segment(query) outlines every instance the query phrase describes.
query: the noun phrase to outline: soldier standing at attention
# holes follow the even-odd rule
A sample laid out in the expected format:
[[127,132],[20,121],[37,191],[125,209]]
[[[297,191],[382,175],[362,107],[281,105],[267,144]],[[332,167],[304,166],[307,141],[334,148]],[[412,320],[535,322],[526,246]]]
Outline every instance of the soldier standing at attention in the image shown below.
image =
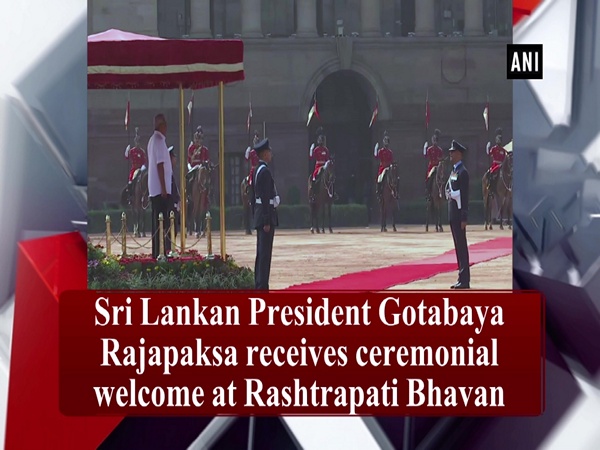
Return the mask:
[[259,162],[254,175],[254,190],[255,196],[254,203],[254,225],[257,232],[257,249],[255,265],[255,289],[268,290],[271,264],[273,242],[275,229],[278,224],[278,217],[276,208],[279,204],[279,199],[273,178],[268,165],[271,162],[272,154],[268,138],[255,145],[254,149],[259,157]]
[[469,174],[462,160],[466,148],[454,140],[449,150],[449,154],[453,167],[451,174],[446,185],[446,196],[448,200],[449,222],[451,229],[459,269],[458,282],[450,287],[452,289],[470,289],[470,278],[469,255],[466,234],[466,230],[468,218],[469,200]]

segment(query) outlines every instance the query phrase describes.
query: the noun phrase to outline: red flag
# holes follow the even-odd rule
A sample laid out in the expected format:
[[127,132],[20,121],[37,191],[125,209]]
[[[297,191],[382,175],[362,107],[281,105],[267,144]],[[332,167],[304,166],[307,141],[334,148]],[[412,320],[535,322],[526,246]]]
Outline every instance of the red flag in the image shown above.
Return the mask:
[[370,129],[372,125],[375,121],[378,114],[378,101],[377,101],[374,109],[372,115],[371,120],[369,126]]
[[318,111],[317,106],[316,94],[315,93],[313,105],[309,111],[308,115],[307,126],[308,126],[311,120],[313,115],[320,119]]
[[128,128],[130,121],[130,101],[128,100],[126,109],[125,120],[125,129],[128,130]]
[[428,98],[428,94],[427,93],[426,102],[425,116],[426,122],[426,129],[428,129],[428,127],[430,119],[430,114]]

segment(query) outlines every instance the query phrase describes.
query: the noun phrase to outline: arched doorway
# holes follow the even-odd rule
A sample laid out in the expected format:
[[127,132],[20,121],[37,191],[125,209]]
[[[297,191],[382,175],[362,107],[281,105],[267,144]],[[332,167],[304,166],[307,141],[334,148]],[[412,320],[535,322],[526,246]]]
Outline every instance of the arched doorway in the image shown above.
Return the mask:
[[[336,172],[336,191],[339,197],[336,203],[366,203],[369,196],[374,175],[373,170],[374,159],[372,145],[372,134],[369,124],[375,103],[375,93],[369,82],[361,75],[351,70],[340,70],[329,75],[321,82],[316,91],[318,110],[320,118],[311,120],[309,131],[309,144],[316,142],[316,130],[322,126],[326,136],[326,144],[335,160]],[[314,162],[310,161],[310,169],[314,168]]]

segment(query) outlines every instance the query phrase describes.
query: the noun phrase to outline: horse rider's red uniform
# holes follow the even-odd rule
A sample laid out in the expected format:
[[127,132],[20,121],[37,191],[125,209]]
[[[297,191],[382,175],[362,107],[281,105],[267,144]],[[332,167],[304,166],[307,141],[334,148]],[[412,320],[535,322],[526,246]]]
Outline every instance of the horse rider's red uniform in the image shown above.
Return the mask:
[[251,166],[251,168],[249,174],[249,179],[248,183],[251,185],[253,181],[253,175],[255,170],[258,165],[259,161],[259,158],[255,150],[252,148],[246,155],[246,160],[250,162]]
[[143,166],[147,166],[147,158],[145,153],[142,149],[138,147],[133,147],[135,148],[130,149],[127,157],[125,158],[130,160],[132,164],[130,172],[128,181],[131,182],[135,173],[137,169],[139,169]]
[[188,149],[188,162],[192,169],[197,166],[201,164],[209,161],[209,152],[206,146],[202,146],[199,148],[193,143],[191,143]]
[[318,146],[313,149],[312,156],[311,154],[310,159],[316,160],[315,168],[313,172],[312,176],[313,182],[317,176],[320,169],[324,166],[326,162],[330,160],[330,156],[328,148],[323,146]]
[[501,145],[496,145],[489,150],[489,154],[492,158],[492,162],[491,166],[489,170],[490,173],[494,173],[498,171],[506,157],[506,151]]
[[392,150],[386,147],[382,147],[384,148],[379,149],[376,158],[380,161],[379,165],[378,178],[384,170],[390,166],[393,162],[393,154]]
[[443,153],[442,149],[438,146],[434,144],[427,148],[425,155],[424,155],[429,161],[426,174],[426,179],[428,179],[431,171],[434,167],[436,167],[443,158]]

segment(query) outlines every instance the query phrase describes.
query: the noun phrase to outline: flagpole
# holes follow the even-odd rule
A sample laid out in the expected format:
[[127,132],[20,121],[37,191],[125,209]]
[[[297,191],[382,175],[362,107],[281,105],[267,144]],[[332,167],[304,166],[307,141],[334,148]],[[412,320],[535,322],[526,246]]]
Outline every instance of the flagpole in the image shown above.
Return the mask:
[[[130,91],[128,91],[128,96],[126,114],[127,119],[126,124],[127,133],[128,137],[128,145],[132,144],[131,143],[130,132],[130,101]],[[125,160],[126,166],[126,170],[127,178],[129,175],[129,167],[130,167],[128,158]]]
[[226,260],[227,256],[226,254],[225,211],[225,181],[224,132],[224,84],[222,80],[219,83],[219,174],[220,208],[220,247],[222,260]]
[[[251,92],[249,92],[249,109],[247,119],[247,136],[248,146],[253,147],[252,139],[251,138],[252,116],[251,96]],[[250,173],[251,167],[251,161],[249,157],[247,160],[247,173]]]
[[126,124],[128,135],[128,144],[132,143],[131,142],[130,139],[130,126],[129,126],[131,121],[130,120],[130,91],[128,91],[128,95],[127,112],[127,124]]
[[425,131],[425,142],[428,142],[428,128],[430,116],[430,109],[428,99],[428,90],[427,88],[426,99],[426,112]]
[[[186,182],[185,171],[186,173],[187,153],[185,150],[184,131],[184,92],[182,84],[180,82],[179,89],[180,116],[179,119],[180,124],[179,137],[180,151],[179,155],[180,161],[180,236],[180,250],[182,255],[185,250],[187,232],[186,231],[186,209],[187,203]],[[165,180],[165,182],[170,182],[170,180]]]
[[190,139],[193,143],[194,128],[193,124],[194,124],[193,118],[194,102],[194,92],[192,88],[191,106],[192,105],[191,109],[190,110],[189,121],[190,135]]

